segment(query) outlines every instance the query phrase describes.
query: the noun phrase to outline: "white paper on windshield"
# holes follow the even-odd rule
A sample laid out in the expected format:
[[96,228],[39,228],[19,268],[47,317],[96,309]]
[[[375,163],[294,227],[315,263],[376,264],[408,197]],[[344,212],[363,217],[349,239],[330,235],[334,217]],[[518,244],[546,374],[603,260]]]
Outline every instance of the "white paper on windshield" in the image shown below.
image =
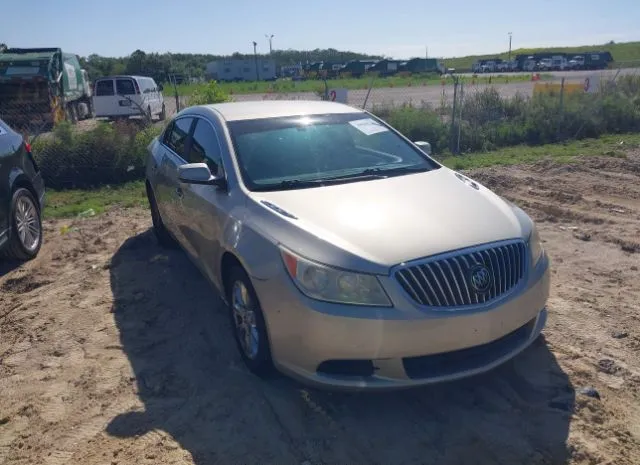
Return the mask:
[[349,122],[351,125],[366,135],[370,135],[382,132],[388,131],[389,130],[374,120],[370,118],[355,120]]

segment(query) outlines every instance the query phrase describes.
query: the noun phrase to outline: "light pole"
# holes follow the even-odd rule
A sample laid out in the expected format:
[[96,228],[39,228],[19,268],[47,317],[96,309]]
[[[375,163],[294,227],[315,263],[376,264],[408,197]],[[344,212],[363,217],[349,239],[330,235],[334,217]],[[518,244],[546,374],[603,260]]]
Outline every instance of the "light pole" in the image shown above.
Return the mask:
[[270,56],[272,53],[272,40],[274,36],[274,34],[268,35],[270,34],[265,34],[265,37],[268,39],[269,43],[269,50]]
[[509,40],[509,48],[508,57],[508,61],[511,62],[511,54],[512,36],[512,32],[508,32]]
[[254,52],[254,56],[256,72],[256,80],[258,81],[260,80],[259,75],[258,61],[257,54],[257,42],[255,41],[253,41]]

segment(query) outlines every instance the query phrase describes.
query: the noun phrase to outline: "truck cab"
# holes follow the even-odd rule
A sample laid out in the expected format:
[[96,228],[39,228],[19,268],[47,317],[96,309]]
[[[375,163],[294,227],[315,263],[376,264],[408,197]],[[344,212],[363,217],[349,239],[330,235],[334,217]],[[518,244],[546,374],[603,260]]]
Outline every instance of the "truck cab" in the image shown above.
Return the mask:
[[9,48],[0,54],[0,112],[7,123],[15,127],[38,132],[63,120],[68,120],[74,123],[79,119],[91,117],[91,104],[86,92],[89,78],[81,68],[77,55],[63,52],[60,48],[35,48],[27,49]]

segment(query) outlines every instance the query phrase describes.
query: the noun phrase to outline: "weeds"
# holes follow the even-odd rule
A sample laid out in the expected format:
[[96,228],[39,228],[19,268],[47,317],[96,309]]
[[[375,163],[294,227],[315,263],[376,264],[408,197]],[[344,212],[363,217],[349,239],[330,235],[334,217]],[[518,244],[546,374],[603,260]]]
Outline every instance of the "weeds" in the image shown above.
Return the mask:
[[[324,92],[324,81],[317,79],[309,79],[302,81],[287,80],[250,82],[218,82],[219,89],[227,94],[280,93],[307,92]],[[422,75],[377,77],[372,85],[376,88],[399,87],[417,87],[431,85],[440,85],[442,77],[434,73]],[[368,76],[360,78],[343,78],[331,79],[327,81],[330,87],[343,88],[351,90],[366,90],[372,79]],[[479,84],[491,82],[495,83],[518,82],[531,80],[530,74],[525,73],[521,75],[499,76],[479,76],[475,78],[462,78],[462,80],[473,81]],[[190,96],[201,91],[210,84],[181,84],[176,87],[180,96]]]
[[[615,83],[607,83],[598,94],[574,93],[566,94],[561,101],[558,94],[538,94],[531,98],[520,96],[510,98],[501,96],[493,87],[465,97],[461,105],[461,132],[460,148],[462,153],[485,152],[504,147],[524,144],[532,146],[589,138],[595,138],[605,134],[631,133],[640,131],[640,76],[621,76]],[[430,107],[416,107],[406,105],[396,109],[374,108],[373,112],[387,121],[413,140],[425,140],[430,142],[436,154],[446,152],[450,135],[450,120],[441,118]]]
[[229,101],[229,96],[216,81],[211,81],[204,85],[196,87],[193,93],[189,97],[188,101],[189,105],[202,105],[219,103]]
[[50,136],[38,138],[33,144],[33,152],[47,186],[56,189],[93,187],[108,184],[119,184],[143,177],[147,145],[160,133],[161,128],[154,126],[141,127],[139,123],[134,121],[128,121],[111,124],[100,122],[95,128],[88,131],[75,131],[72,125],[66,122],[58,124]]

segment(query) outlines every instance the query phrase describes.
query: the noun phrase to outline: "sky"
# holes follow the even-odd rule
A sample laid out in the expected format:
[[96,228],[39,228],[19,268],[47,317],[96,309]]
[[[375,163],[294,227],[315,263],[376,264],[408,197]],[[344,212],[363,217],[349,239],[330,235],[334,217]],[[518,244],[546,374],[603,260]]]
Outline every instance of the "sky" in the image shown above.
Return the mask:
[[273,35],[273,49],[299,49],[332,48],[400,58],[419,56],[448,57],[496,53],[508,50],[508,33],[512,32],[512,48],[602,44],[612,40],[619,42],[640,40],[640,0],[395,0],[322,0],[318,1],[264,0],[111,0],[107,1],[81,0],[3,0],[0,10],[0,42],[15,47],[59,47],[66,51],[84,56],[94,53],[105,56],[126,56],[138,49],[149,52],[230,54],[234,52],[253,53],[253,41],[258,42],[258,53],[268,53],[269,44],[265,34]]

